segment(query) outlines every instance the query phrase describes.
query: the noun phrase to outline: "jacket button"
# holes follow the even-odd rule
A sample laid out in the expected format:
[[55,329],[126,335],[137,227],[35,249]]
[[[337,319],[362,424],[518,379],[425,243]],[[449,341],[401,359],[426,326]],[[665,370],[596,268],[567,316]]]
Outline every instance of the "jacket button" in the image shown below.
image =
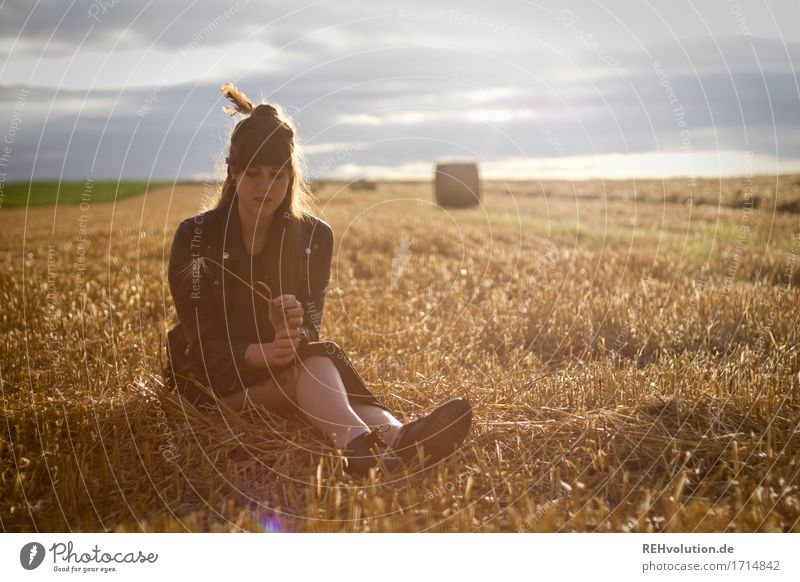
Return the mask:
[[306,250],[305,248],[306,254],[311,254],[311,250],[310,248],[306,248]]
[[229,257],[229,253],[227,252],[223,252],[223,259],[228,259]]

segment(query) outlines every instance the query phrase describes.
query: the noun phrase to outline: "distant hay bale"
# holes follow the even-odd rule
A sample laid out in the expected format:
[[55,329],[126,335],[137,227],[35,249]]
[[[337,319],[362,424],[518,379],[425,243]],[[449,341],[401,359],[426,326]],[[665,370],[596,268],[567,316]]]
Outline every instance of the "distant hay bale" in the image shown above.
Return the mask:
[[477,163],[471,162],[448,162],[446,163],[438,163],[436,167],[435,186],[435,194],[437,203],[443,207],[471,207],[477,205],[481,198],[481,186]]
[[777,212],[800,214],[800,201],[796,200],[791,200],[793,201],[784,202],[777,205],[776,208]]
[[376,190],[377,186],[376,182],[372,181],[368,181],[363,179],[361,179],[351,183],[350,188],[353,190],[367,190],[372,191]]

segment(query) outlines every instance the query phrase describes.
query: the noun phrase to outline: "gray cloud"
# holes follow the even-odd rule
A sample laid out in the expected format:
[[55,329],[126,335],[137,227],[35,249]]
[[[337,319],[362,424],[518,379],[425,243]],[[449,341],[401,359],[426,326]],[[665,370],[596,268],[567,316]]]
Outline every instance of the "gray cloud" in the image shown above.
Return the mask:
[[[10,112],[22,86],[30,89],[8,174],[10,181],[34,178],[183,178],[212,171],[224,148],[231,121],[221,110],[220,84],[232,79],[255,99],[261,92],[291,111],[304,141],[314,144],[370,144],[366,148],[322,151],[307,155],[310,168],[334,169],[341,164],[384,166],[431,162],[438,157],[471,153],[482,159],[560,157],[622,152],[680,151],[683,129],[690,130],[693,151],[746,150],[788,159],[800,159],[800,99],[795,63],[800,62],[800,43],[742,34],[732,14],[721,12],[715,22],[725,35],[673,37],[665,27],[649,31],[654,15],[637,6],[638,22],[619,6],[606,6],[637,35],[619,35],[613,17],[580,4],[580,19],[570,29],[558,22],[560,5],[551,2],[544,11],[523,3],[501,8],[454,3],[433,9],[419,2],[390,7],[325,2],[294,7],[240,1],[240,7],[193,46],[208,48],[254,38],[276,48],[289,45],[240,78],[216,78],[172,83],[162,64],[151,71],[153,83],[119,88],[79,88],[31,86],[18,80],[0,83],[0,103]],[[152,5],[137,17],[140,8],[121,1],[93,20],[87,13],[92,4],[84,2],[70,10],[56,29],[63,14],[37,7],[23,28],[28,12],[17,4],[2,8],[1,29],[7,49],[17,30],[23,30],[20,51],[15,48],[10,60],[27,58],[54,35],[46,54],[69,53],[92,27],[84,47],[102,47],[126,32],[119,46],[130,49],[154,46],[176,54],[231,5],[197,3],[171,25],[171,20],[186,6]],[[747,4],[752,31],[763,31],[770,23],[769,14]],[[661,16],[669,20],[690,19],[691,14],[672,11]],[[384,119],[379,125],[358,122],[365,114]],[[416,123],[412,114],[435,114]],[[482,110],[486,120],[467,116]],[[264,24],[276,18],[281,22],[265,28]]]

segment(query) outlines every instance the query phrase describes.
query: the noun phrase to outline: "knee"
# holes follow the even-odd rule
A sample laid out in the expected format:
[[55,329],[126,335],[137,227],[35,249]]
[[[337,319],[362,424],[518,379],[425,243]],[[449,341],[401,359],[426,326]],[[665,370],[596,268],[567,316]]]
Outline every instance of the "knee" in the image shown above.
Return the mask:
[[307,370],[312,372],[315,371],[326,370],[329,368],[335,368],[335,365],[332,359],[332,356],[326,355],[314,355],[305,358],[300,365],[300,371]]
[[341,347],[335,342],[327,340],[318,342],[313,345],[313,349],[309,350],[302,358],[303,364],[310,361],[329,360],[333,361],[337,359],[342,359],[344,353]]

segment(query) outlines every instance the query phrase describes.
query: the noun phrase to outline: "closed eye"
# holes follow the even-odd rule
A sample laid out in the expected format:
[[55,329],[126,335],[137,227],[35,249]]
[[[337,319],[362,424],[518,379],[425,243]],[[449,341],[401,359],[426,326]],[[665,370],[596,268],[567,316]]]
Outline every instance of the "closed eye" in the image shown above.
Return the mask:
[[[272,169],[268,171],[269,178],[274,179],[281,179],[287,177],[288,173],[286,170]],[[261,174],[261,170],[247,170],[246,174],[251,177],[256,177]]]

